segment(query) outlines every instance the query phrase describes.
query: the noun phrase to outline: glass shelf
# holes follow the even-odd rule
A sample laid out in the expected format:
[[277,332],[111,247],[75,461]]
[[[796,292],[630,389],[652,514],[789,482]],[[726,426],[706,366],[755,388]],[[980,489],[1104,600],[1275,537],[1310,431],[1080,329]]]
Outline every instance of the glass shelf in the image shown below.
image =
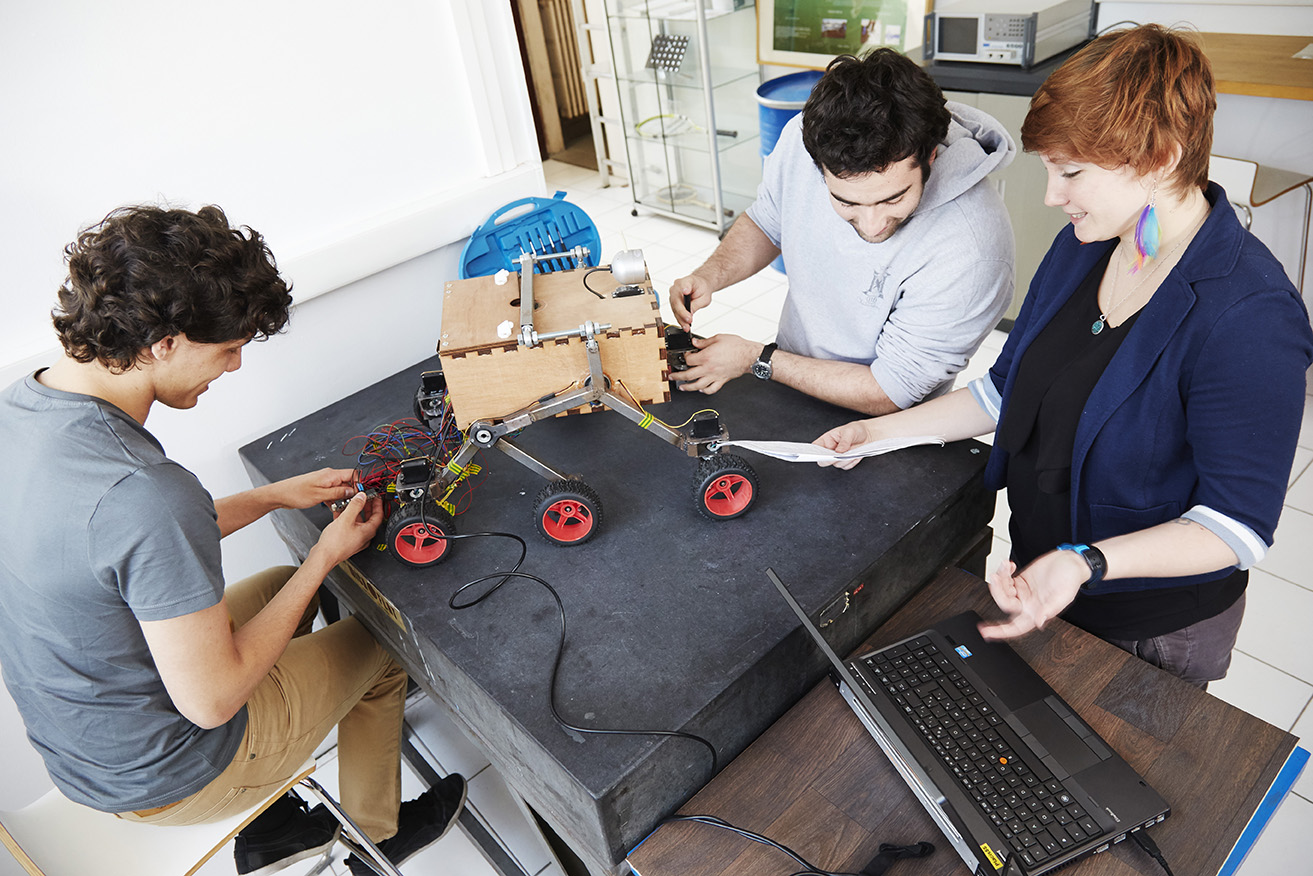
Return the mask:
[[[662,20],[666,21],[697,22],[696,4],[691,0],[678,0],[674,2],[667,0],[612,0],[612,9],[608,9],[608,18],[648,21]],[[709,21],[731,15],[740,10],[721,10],[705,8],[705,19]]]
[[[692,67],[694,72],[688,72],[682,68],[680,72],[673,75],[667,72],[644,68],[622,71],[615,77],[620,81],[629,83],[668,86],[675,88],[695,90],[701,92],[704,87],[704,80],[697,68],[695,61],[685,60],[684,68]],[[714,66],[711,69],[711,88],[718,89],[748,79],[754,79],[754,87],[757,70]]]
[[[704,128],[684,134],[664,137],[636,135],[630,135],[631,139],[667,148],[707,154],[711,151],[709,141]],[[726,132],[716,137],[716,151],[721,154],[730,149],[742,146],[747,143],[757,143],[760,135],[754,130],[746,135],[733,128],[719,127],[726,123],[718,121],[718,132]]]
[[722,212],[718,215],[715,209],[713,191],[709,188],[683,183],[663,186],[642,186],[635,192],[636,202],[656,212],[713,228],[728,227],[755,199],[755,195],[722,190]]

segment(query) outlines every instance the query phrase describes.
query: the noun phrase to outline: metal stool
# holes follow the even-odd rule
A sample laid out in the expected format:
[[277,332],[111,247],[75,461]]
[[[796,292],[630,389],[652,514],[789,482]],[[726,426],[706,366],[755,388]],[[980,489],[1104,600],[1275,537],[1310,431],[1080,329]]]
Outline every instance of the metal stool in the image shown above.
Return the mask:
[[316,765],[312,758],[278,790],[250,809],[221,821],[204,824],[165,827],[121,819],[71,801],[55,788],[21,810],[0,812],[0,840],[30,876],[191,876],[266,808],[294,787],[303,787],[318,797],[341,824],[344,832],[359,843],[367,858],[377,856],[371,863],[382,874],[401,876],[326,792],[310,776]]
[[1294,172],[1266,166],[1250,160],[1232,158],[1213,154],[1210,159],[1210,178],[1225,189],[1231,202],[1242,215],[1247,230],[1252,222],[1252,208],[1263,205],[1297,188],[1305,188],[1305,203],[1297,286],[1302,296],[1309,237],[1310,217],[1313,212],[1313,175]]

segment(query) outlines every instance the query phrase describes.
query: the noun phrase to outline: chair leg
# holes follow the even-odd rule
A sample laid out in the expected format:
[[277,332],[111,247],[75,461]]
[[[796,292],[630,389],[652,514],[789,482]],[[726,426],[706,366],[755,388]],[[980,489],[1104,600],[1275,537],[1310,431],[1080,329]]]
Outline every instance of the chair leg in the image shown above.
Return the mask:
[[1305,182],[1303,186],[1306,192],[1306,200],[1300,256],[1299,269],[1298,289],[1302,297],[1307,256],[1311,214],[1313,214],[1313,182]]
[[307,776],[299,784],[305,787],[318,798],[335,817],[358,847],[357,851],[365,856],[372,867],[383,876],[403,876],[400,872],[382,853],[369,837],[360,829],[332,796],[328,794],[318,782]]
[[332,847],[330,846],[321,857],[312,869],[307,872],[304,876],[315,876],[327,870],[331,866],[332,860]]

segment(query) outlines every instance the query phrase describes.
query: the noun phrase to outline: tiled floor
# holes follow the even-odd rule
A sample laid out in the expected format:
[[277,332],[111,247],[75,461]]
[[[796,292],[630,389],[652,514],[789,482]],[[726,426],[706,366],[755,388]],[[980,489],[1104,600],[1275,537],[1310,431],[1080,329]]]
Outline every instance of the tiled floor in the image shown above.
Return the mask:
[[[1313,402],[1310,396],[1285,508],[1273,549],[1252,574],[1246,614],[1229,677],[1209,687],[1212,694],[1302,738],[1313,734],[1313,648],[1306,637],[1313,626],[1313,563],[1309,548],[1313,538]],[[664,295],[672,281],[698,266],[717,244],[714,233],[654,216],[631,217],[627,188],[600,188],[596,173],[550,161],[545,166],[549,190],[565,189],[568,199],[588,213],[601,230],[603,264],[619,249],[642,248],[658,294]],[[726,330],[761,342],[772,341],[787,286],[784,277],[768,268],[756,277],[716,294],[713,304],[695,317],[694,331],[706,335]],[[1239,871],[1239,876],[1311,872],[1306,850],[1307,835],[1313,828],[1313,769],[1308,769],[1283,804]],[[990,336],[959,379],[959,386],[987,371],[1006,337],[997,331]],[[1008,553],[1006,501],[1001,495],[994,524],[995,547],[987,568],[993,569]],[[662,311],[670,322],[669,307],[662,300]]]
[[[1307,546],[1313,542],[1313,404],[1311,399],[1276,545],[1252,577],[1246,618],[1229,678],[1210,687],[1213,694],[1299,736],[1313,733],[1313,652],[1304,637],[1313,626],[1313,570]],[[718,243],[715,233],[647,214],[633,217],[627,188],[601,188],[594,172],[549,160],[545,166],[549,192],[560,189],[590,216],[601,232],[603,264],[621,249],[642,249],[668,322],[673,322],[663,296],[673,280],[696,268]],[[529,876],[562,876],[561,868],[525,819],[508,788],[480,753],[433,703],[421,700],[407,711],[422,753],[440,772],[459,771],[470,780],[470,806]],[[717,294],[714,303],[696,316],[694,330],[704,336],[726,330],[764,343],[773,339],[787,286],[783,275],[770,270]],[[1313,770],[1309,770],[1286,800],[1240,870],[1240,876],[1308,872],[1305,837],[1313,827]],[[457,830],[407,864],[409,876],[492,876],[495,872],[464,833]],[[1000,349],[1005,336],[995,331],[959,379],[959,385],[985,372]],[[1007,504],[1001,496],[993,526],[996,534],[990,569],[1007,555]],[[200,873],[204,876],[232,873],[231,857],[225,851]],[[335,764],[330,751],[318,777],[331,791],[335,786]],[[419,793],[420,781],[407,772],[405,798]],[[339,851],[330,862],[335,876],[347,874]],[[288,870],[289,876],[306,876],[312,869],[310,861]]]

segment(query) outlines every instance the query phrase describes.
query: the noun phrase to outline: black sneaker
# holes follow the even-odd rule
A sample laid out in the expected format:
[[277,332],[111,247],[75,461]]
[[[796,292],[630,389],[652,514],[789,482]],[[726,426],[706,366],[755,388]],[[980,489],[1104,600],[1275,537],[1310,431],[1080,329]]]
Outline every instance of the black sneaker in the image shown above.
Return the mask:
[[[465,779],[460,774],[450,774],[415,800],[402,803],[400,808],[397,834],[378,843],[379,850],[395,865],[399,865],[445,835],[456,822],[466,800],[467,788]],[[376,870],[358,854],[351,854],[346,861],[352,876],[374,876]]]
[[259,815],[236,836],[234,844],[236,871],[239,876],[259,876],[274,872],[298,861],[321,854],[331,847],[338,837],[341,825],[322,804],[309,810],[305,801],[289,792]]

